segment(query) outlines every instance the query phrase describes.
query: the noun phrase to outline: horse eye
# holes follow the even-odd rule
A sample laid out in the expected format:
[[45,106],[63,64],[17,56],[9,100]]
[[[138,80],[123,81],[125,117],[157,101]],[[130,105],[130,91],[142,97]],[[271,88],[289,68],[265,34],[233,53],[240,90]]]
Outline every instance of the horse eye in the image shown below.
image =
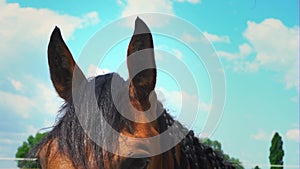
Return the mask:
[[123,163],[122,162],[121,169],[147,169],[149,164],[150,160],[149,158],[130,158],[126,159]]

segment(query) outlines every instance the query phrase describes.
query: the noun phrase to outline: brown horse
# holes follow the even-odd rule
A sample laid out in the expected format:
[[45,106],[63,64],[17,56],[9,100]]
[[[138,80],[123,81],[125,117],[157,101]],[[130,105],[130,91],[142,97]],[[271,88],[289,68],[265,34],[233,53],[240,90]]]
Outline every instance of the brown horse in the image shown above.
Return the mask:
[[[98,76],[92,79],[87,80],[84,75],[75,62],[68,48],[62,38],[59,28],[55,28],[51,36],[48,48],[48,60],[52,82],[59,96],[65,100],[65,102],[60,111],[60,118],[55,126],[37,146],[35,153],[41,168],[46,169],[56,169],[60,168],[71,169],[183,169],[210,168],[235,168],[232,164],[223,160],[222,155],[215,152],[209,147],[203,146],[194,135],[192,131],[189,131],[176,121],[166,112],[161,103],[157,100],[154,89],[156,82],[156,72],[154,56],[152,36],[148,27],[141,19],[137,18],[135,22],[135,30],[129,45],[127,55],[127,62],[129,73],[129,79],[125,81],[115,73]],[[147,138],[159,136],[175,123],[177,129],[170,133],[170,137],[169,141],[176,140],[177,136],[183,133],[186,133],[179,143],[174,146],[170,149],[159,154],[151,155],[152,150],[160,150],[166,143],[161,141],[160,143],[153,146],[148,140],[144,141],[130,142],[125,139],[121,139],[121,135],[131,138]],[[136,112],[145,112],[138,116],[133,115],[131,120],[124,117],[116,107],[117,104],[130,105],[126,110],[126,114],[130,114]],[[107,129],[107,125],[104,125],[104,121],[116,131],[120,134],[114,137]],[[88,94],[92,85],[94,85],[92,97]],[[95,139],[91,139],[89,132],[96,133]],[[113,152],[106,149],[109,145],[114,146]],[[117,95],[117,101],[113,99],[113,89]],[[96,106],[89,101],[96,97]],[[134,118],[142,119],[147,122],[136,122]],[[98,141],[106,143],[104,147],[99,145]],[[137,54],[137,52],[148,49],[145,53]],[[141,65],[148,68],[140,71]],[[124,99],[128,94],[129,98],[127,102]],[[152,116],[156,120],[148,120]]]

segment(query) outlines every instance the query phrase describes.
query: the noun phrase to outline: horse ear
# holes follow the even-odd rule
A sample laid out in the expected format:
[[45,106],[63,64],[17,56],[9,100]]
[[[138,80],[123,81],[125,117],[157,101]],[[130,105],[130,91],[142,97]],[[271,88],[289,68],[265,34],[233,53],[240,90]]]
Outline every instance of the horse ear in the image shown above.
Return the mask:
[[[48,47],[48,62],[50,70],[51,79],[54,86],[56,90],[60,97],[66,100],[71,96],[72,92],[72,82],[74,75],[75,72],[76,74],[76,79],[77,85],[82,82],[86,80],[85,76],[75,62],[71,53],[65,43],[63,39],[59,28],[55,26],[55,28],[51,35],[50,40]],[[73,87],[76,86],[73,83]]]
[[135,21],[135,27],[134,34],[131,39],[128,49],[127,54],[127,64],[129,73],[130,85],[130,96],[135,99],[136,99],[141,103],[143,107],[150,107],[144,104],[149,104],[149,97],[150,93],[154,90],[156,82],[156,67],[155,63],[153,45],[153,41],[151,33],[149,29],[145,23],[138,17]]

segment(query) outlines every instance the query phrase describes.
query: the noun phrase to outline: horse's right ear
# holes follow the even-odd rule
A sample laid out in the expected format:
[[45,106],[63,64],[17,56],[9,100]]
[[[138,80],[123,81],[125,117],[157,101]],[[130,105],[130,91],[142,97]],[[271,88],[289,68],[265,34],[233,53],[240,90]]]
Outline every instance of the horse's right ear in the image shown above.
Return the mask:
[[[84,75],[80,69],[75,62],[71,53],[65,43],[63,39],[59,28],[55,26],[55,28],[51,35],[50,40],[48,47],[48,62],[50,70],[51,79],[54,86],[56,90],[60,97],[66,100],[72,95],[72,83],[74,75],[74,71],[76,74],[76,82],[77,84],[75,86],[83,82],[87,81]],[[74,85],[73,83],[73,87],[74,89]]]

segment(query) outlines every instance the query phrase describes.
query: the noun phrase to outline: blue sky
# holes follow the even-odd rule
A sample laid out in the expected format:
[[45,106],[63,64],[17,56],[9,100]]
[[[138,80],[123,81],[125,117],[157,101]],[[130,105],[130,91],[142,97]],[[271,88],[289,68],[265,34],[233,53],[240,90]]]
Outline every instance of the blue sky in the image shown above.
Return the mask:
[[[104,27],[123,17],[148,12],[162,13],[176,16],[195,26],[210,41],[219,57],[225,74],[226,86],[226,97],[224,110],[221,120],[212,136],[221,142],[225,152],[240,159],[246,168],[252,168],[257,164],[267,169],[270,140],[274,132],[278,131],[283,138],[285,154],[284,162],[289,169],[299,165],[299,1],[295,0],[284,1],[280,0],[271,1],[249,0],[245,1],[231,0],[226,1],[208,0],[155,0],[151,1],[119,0],[105,2],[98,0],[84,1],[71,1],[64,0],[58,1],[48,0],[38,1],[34,0],[18,1],[0,0],[0,110],[0,157],[14,157],[17,148],[30,134],[34,134],[41,128],[50,126],[56,121],[56,112],[64,100],[59,99],[52,86],[49,76],[46,53],[49,36],[55,25],[59,26],[67,43],[75,58],[78,59],[88,40]],[[193,53],[177,41],[171,38],[155,35],[154,39],[156,48],[174,55],[186,64],[192,71],[199,67],[201,78],[196,80],[200,87],[201,97],[197,98],[190,93],[178,92],[178,85],[169,77],[161,72],[157,89],[164,94],[167,107],[176,115],[178,96],[197,102],[204,113],[200,115],[194,127],[196,133],[200,133],[207,116],[206,112],[211,105],[212,93],[209,74],[201,63],[191,61]],[[107,62],[97,63],[85,69],[86,74],[93,74],[92,70],[111,71],[116,71],[117,65],[125,59],[126,48],[130,35],[115,45],[106,56]],[[146,20],[151,30],[160,30],[155,26],[164,22],[161,17],[154,20]],[[15,167],[14,163],[1,160],[0,167]],[[185,39],[193,41],[195,34],[186,34]],[[181,26],[175,26],[173,30],[180,31]],[[132,33],[133,22],[127,30]],[[120,57],[114,60],[108,59],[116,55]],[[169,85],[163,86],[166,81]],[[110,36],[115,36],[113,31]]]

